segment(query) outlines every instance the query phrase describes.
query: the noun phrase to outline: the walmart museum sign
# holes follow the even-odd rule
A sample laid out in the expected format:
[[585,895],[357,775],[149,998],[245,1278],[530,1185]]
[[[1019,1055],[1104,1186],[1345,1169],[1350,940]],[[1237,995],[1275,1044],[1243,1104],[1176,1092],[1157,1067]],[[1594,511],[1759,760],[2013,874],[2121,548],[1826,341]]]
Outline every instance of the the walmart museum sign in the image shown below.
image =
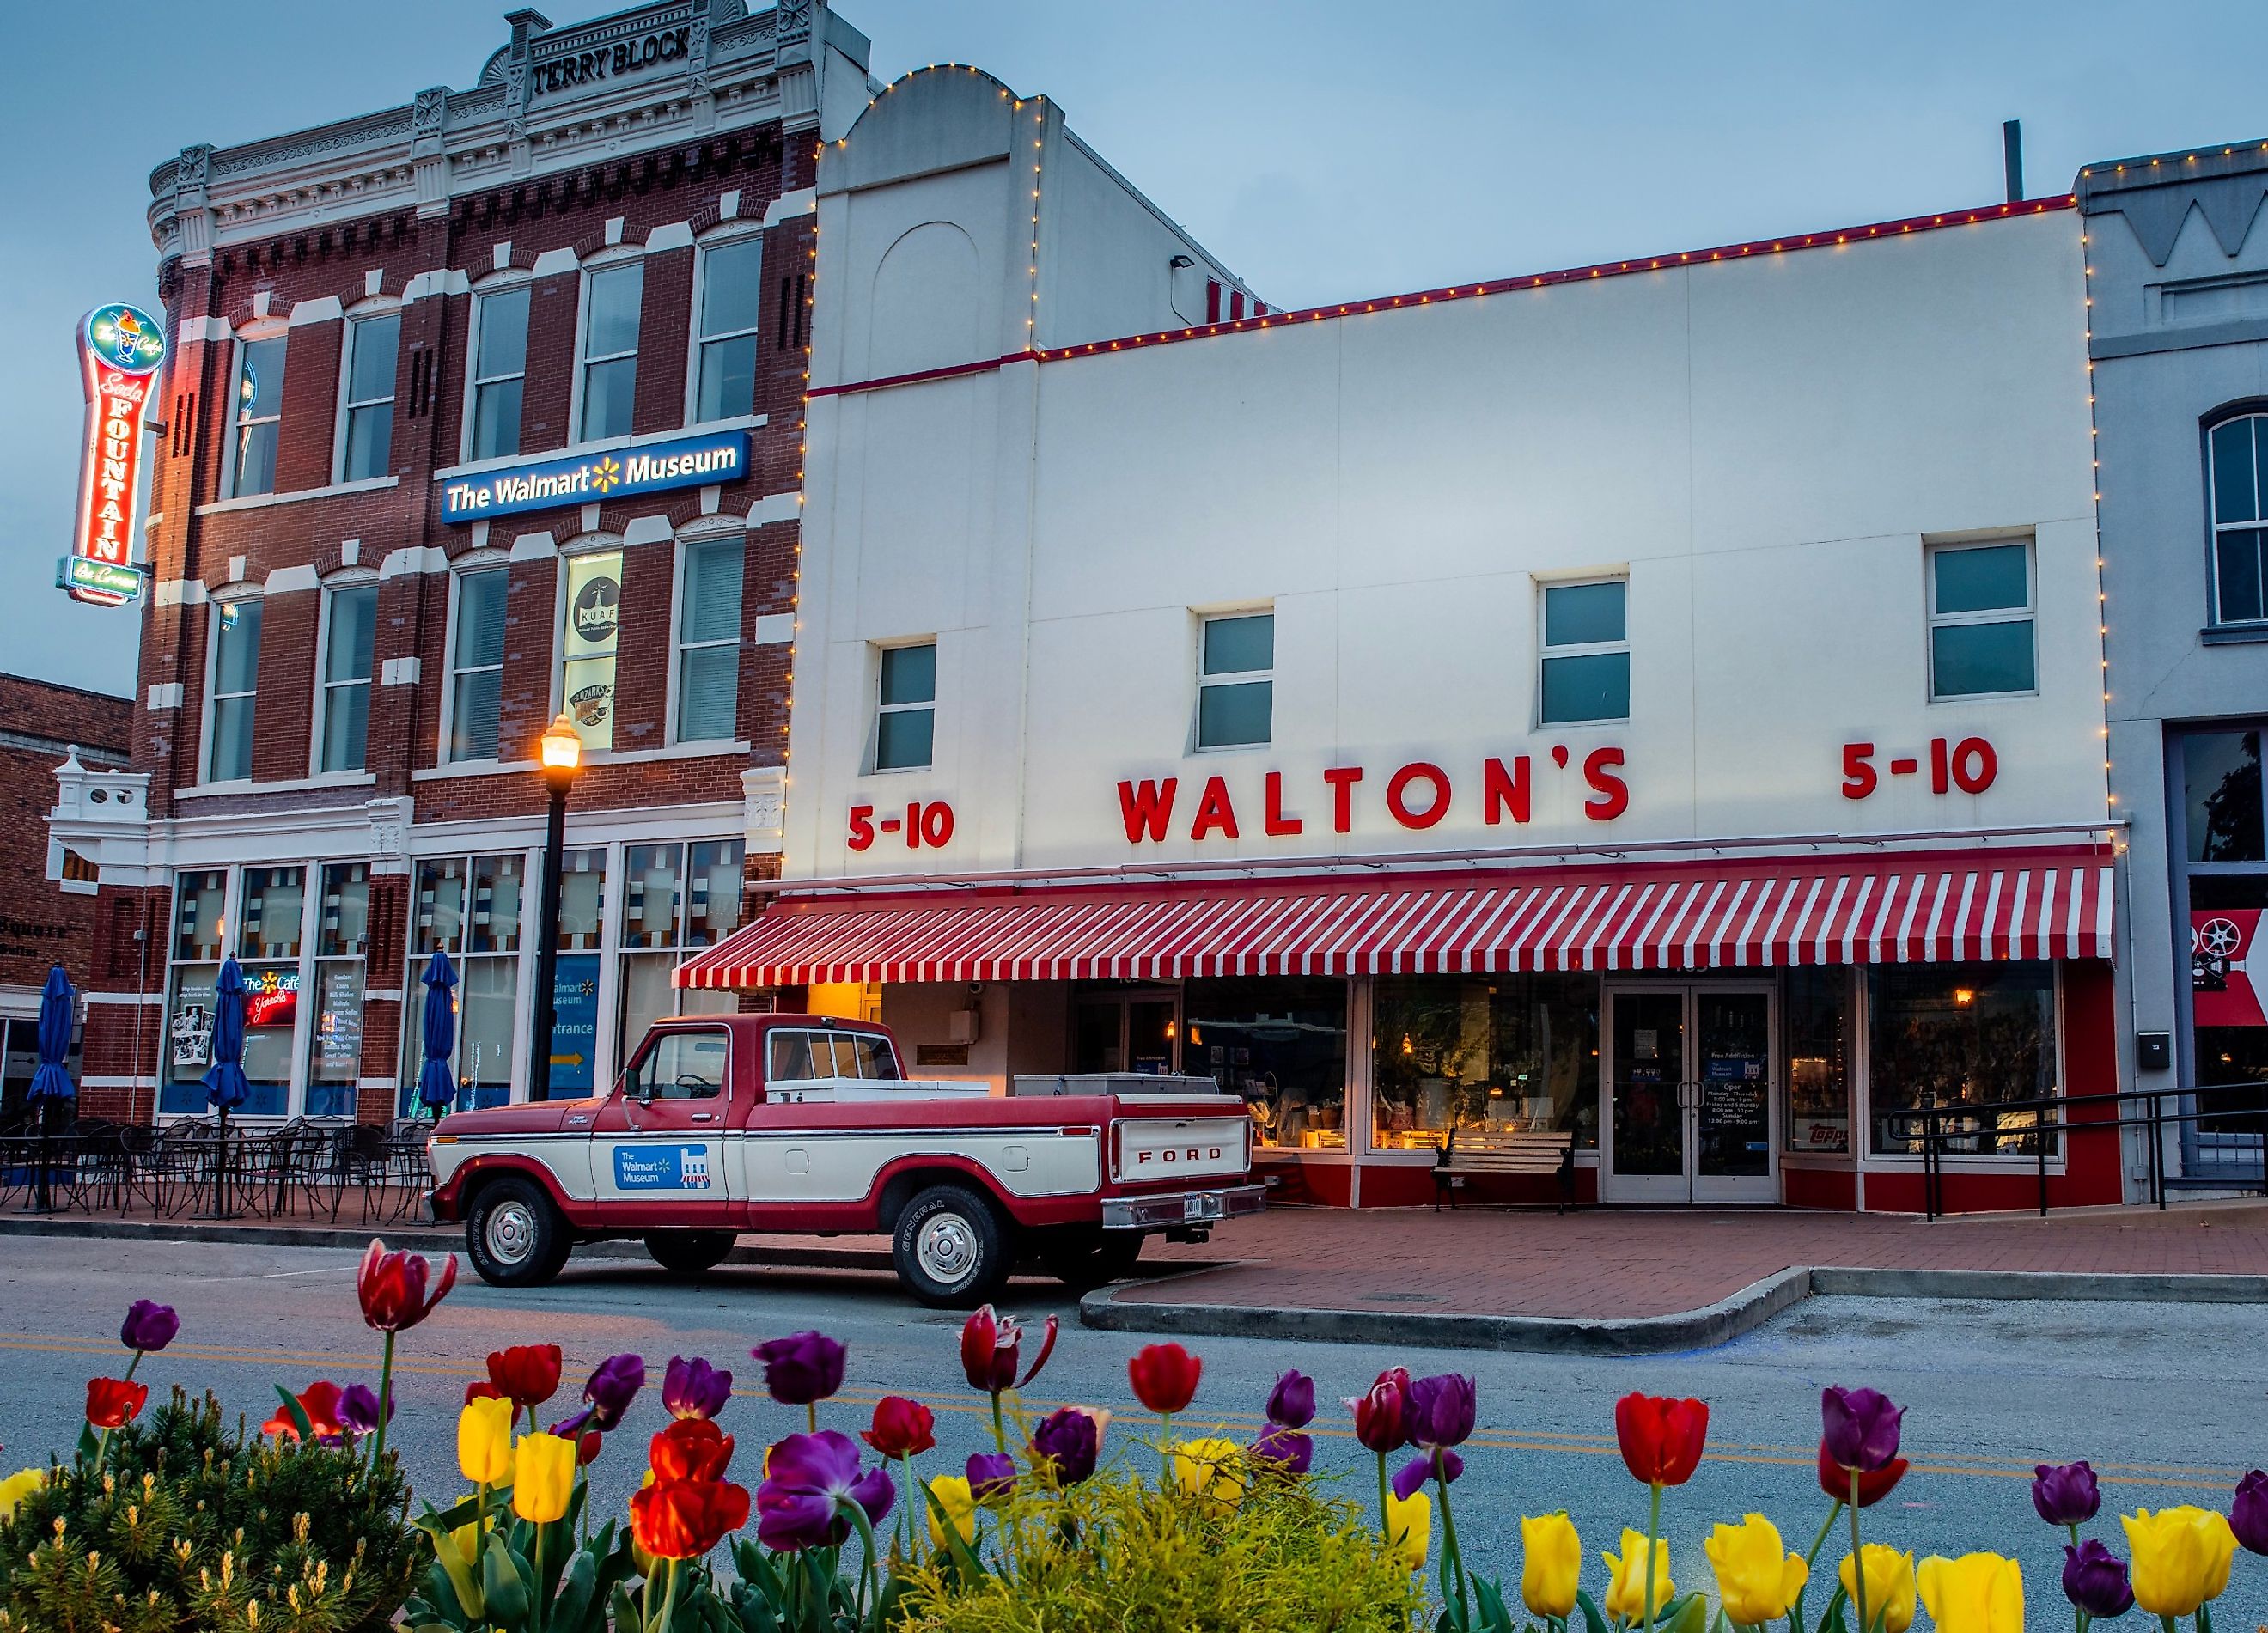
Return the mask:
[[575,456],[539,460],[443,480],[443,520],[454,523],[735,480],[747,474],[748,438],[743,430],[674,438]]

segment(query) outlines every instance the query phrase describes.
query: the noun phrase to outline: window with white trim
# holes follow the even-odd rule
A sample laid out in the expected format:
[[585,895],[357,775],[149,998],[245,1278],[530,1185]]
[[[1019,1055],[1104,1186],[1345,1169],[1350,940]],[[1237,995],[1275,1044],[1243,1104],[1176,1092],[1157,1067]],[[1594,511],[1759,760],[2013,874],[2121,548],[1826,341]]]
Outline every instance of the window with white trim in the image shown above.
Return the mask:
[[744,542],[738,537],[686,542],[682,551],[677,636],[678,643],[676,741],[731,740],[735,735],[741,628]]
[[367,584],[342,586],[328,592],[320,691],[320,742],[319,769],[324,772],[356,771],[365,768],[368,714],[373,667],[378,585]]
[[230,497],[241,497],[274,492],[286,359],[287,336],[280,332],[269,337],[242,340],[238,346]]
[[491,760],[497,756],[508,569],[497,566],[459,574],[455,586],[457,601],[451,658],[450,725],[447,759],[451,761]]
[[885,648],[880,653],[875,735],[874,769],[878,771],[926,769],[932,763],[936,688],[936,644],[932,642]]
[[213,647],[207,721],[206,781],[218,783],[249,779],[251,775],[262,611],[262,602],[255,598],[217,603],[211,607],[210,627]]
[[1932,546],[1928,554],[1931,691],[1933,699],[2031,693],[2036,688],[2030,545],[2019,541],[1992,543]]
[[632,430],[643,291],[643,261],[634,261],[596,269],[588,275],[584,287],[583,355],[578,441],[589,441],[628,436]]
[[2213,539],[2213,623],[2228,624],[2268,622],[2268,415],[2251,414],[2213,426],[2209,436]]
[[1616,577],[1576,583],[1548,584],[1541,586],[1541,646],[1538,719],[1545,725],[1628,719],[1630,713],[1630,653],[1626,619],[1627,579]]
[[1271,739],[1272,719],[1273,615],[1271,612],[1207,617],[1201,620],[1197,747],[1205,748],[1266,745]]
[[761,239],[750,237],[721,243],[703,251],[697,308],[695,423],[747,416],[753,412],[761,286]]
[[520,451],[520,426],[526,371],[530,289],[524,283],[479,294],[475,301],[472,400],[466,457],[474,461],[516,456]]
[[401,321],[398,312],[350,320],[348,326],[348,357],[342,388],[344,426],[336,481],[346,482],[370,480],[389,474],[396,371]]
[[674,1014],[732,1013],[737,1006],[736,994],[672,987],[671,973],[689,953],[718,943],[737,928],[741,918],[744,841],[735,839],[626,845],[623,853],[623,898],[619,933],[620,967],[616,1060],[625,1059],[654,1021]]

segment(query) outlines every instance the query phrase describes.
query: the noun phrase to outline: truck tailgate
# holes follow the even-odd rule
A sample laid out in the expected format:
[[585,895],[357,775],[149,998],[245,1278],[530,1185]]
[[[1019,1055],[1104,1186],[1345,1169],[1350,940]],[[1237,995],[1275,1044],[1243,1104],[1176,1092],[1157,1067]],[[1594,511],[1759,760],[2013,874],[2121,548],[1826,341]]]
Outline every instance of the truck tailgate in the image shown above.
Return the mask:
[[1249,1119],[1242,1116],[1151,1117],[1119,1117],[1112,1124],[1112,1180],[1120,1182],[1142,1182],[1163,1180],[1241,1179],[1248,1169]]

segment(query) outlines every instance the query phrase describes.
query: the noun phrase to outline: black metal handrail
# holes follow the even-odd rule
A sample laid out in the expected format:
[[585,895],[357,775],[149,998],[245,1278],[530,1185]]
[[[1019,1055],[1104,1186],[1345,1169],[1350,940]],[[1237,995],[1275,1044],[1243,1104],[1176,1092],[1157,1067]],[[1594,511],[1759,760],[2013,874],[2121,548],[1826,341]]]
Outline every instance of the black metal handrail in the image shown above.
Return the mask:
[[[2168,1183],[2162,1144],[2165,1129],[2249,1112],[2268,1114],[2268,1107],[2166,1108],[2165,1101],[2228,1093],[2262,1094],[2268,1085],[2250,1080],[2044,1097],[1967,1105],[1940,1102],[1933,1096],[1919,1107],[1876,1113],[1874,1119],[1886,1139],[1918,1143],[1923,1159],[1926,1218],[1943,1217],[1944,1156],[1952,1142],[2007,1135],[2032,1136],[2039,1213],[2049,1213],[2048,1170],[2049,1136],[2117,1135],[2130,1128],[2149,1129],[2146,1155],[2150,1200],[2161,1210],[2167,1206]],[[2065,1114],[2073,1107],[2110,1105],[2115,1115],[2075,1121]],[[1994,1125],[2003,1114],[2027,1113],[2035,1120],[2028,1126],[2005,1130]],[[2261,1188],[2268,1195],[2268,1162],[2264,1162]],[[1965,1120],[1971,1127],[1943,1126]],[[2129,1106],[2141,1107],[2129,1115]]]

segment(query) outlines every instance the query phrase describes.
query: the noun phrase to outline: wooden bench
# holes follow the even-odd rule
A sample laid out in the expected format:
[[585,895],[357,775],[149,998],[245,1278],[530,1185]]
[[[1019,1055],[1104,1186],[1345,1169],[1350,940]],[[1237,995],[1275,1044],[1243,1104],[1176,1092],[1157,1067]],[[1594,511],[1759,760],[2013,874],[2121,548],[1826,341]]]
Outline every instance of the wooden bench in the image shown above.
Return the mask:
[[1456,1190],[1463,1188],[1467,1176],[1513,1173],[1557,1176],[1559,1200],[1554,1210],[1562,1212],[1573,1199],[1574,1176],[1572,1134],[1565,1129],[1493,1133],[1454,1129],[1438,1150],[1434,1171],[1437,1212],[1446,1196],[1454,1208]]

